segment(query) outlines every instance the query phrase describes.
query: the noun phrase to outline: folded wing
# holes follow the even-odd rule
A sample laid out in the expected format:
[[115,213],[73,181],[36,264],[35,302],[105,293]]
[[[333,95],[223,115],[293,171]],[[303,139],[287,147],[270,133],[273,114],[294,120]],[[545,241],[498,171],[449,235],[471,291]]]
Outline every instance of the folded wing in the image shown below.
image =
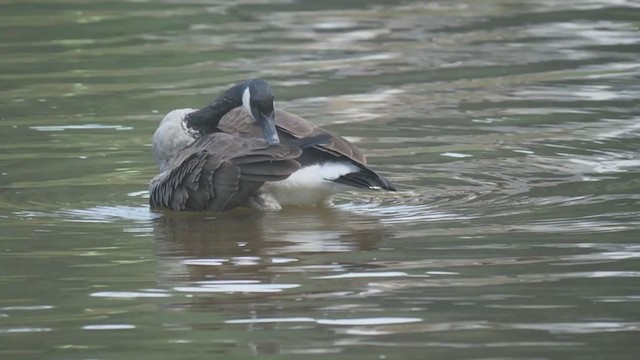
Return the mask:
[[245,204],[251,195],[266,182],[284,180],[301,167],[295,159],[301,154],[300,148],[291,144],[280,144],[268,145],[264,140],[257,138],[245,138],[224,133],[213,133],[202,137],[189,146],[179,152],[171,162],[169,169],[156,176],[150,183],[150,204],[152,208],[165,208],[178,211],[186,210],[195,211],[226,211]]
[[[290,112],[275,110],[275,121],[280,139],[284,141],[291,141],[297,139],[325,137],[327,140],[306,149],[297,160],[303,167],[319,163],[347,162],[356,166],[359,171],[352,172],[331,181],[356,188],[395,190],[393,183],[389,180],[368,168],[366,158],[356,146],[342,137],[316,126],[310,122]],[[230,111],[223,117],[218,126],[220,130],[226,133],[242,136],[261,137],[262,131],[259,125],[254,121],[249,112],[241,106]]]

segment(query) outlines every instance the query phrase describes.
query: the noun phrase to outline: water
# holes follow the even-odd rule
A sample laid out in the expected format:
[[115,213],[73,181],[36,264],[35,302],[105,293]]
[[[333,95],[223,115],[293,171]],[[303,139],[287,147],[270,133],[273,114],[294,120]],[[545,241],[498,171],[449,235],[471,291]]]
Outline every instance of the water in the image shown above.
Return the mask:
[[[639,348],[640,166],[640,63],[640,9],[636,1],[497,0],[424,2],[398,1],[110,1],[7,1],[0,3],[0,144],[0,357],[4,359],[139,359],[345,358],[354,359],[636,359]],[[149,139],[162,115],[173,108],[202,106],[230,84],[252,76],[261,76],[273,84],[280,108],[293,111],[356,142],[368,156],[371,166],[396,182],[398,193],[359,193],[340,196],[332,209],[287,209],[279,213],[172,214],[151,212],[147,206],[147,181],[156,174]]]

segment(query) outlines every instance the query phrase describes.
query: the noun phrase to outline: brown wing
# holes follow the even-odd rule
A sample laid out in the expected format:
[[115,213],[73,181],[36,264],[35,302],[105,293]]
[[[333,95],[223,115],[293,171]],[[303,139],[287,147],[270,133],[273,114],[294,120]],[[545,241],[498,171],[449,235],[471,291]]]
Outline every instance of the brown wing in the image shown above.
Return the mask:
[[[316,146],[315,148],[338,157],[344,156],[361,165],[366,165],[366,158],[355,145],[343,138],[321,128],[317,127],[310,122],[292,113],[280,110],[276,110],[275,115],[275,120],[278,130],[287,134],[296,139],[311,137],[322,134],[327,134],[332,137],[329,141],[321,145]],[[222,118],[218,127],[222,131],[231,134],[245,134],[251,137],[263,138],[261,127],[255,121],[248,111],[241,107],[237,107],[229,112]]]
[[295,160],[301,153],[300,149],[279,144],[269,145],[262,139],[241,137],[222,133],[214,133],[202,137],[186,148],[180,151],[171,162],[171,167],[152,179],[150,186],[150,204],[152,208],[166,208],[177,211],[187,210],[194,211],[226,211],[245,204],[250,196],[266,182],[283,180],[301,167]]
[[276,126],[281,130],[291,135],[296,138],[300,138],[309,137],[325,133],[331,135],[331,140],[327,143],[315,147],[336,156],[344,156],[359,164],[366,165],[366,158],[356,146],[347,140],[341,137],[314,125],[310,122],[292,113],[284,111],[276,110]]

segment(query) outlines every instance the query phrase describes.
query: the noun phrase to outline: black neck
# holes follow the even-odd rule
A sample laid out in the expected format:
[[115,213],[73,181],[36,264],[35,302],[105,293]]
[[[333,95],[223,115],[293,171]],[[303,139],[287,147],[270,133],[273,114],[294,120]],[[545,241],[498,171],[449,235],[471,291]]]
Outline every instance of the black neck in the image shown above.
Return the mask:
[[229,89],[222,95],[211,103],[203,108],[188,114],[185,119],[187,126],[192,129],[197,131],[201,134],[211,133],[217,131],[217,127],[222,117],[234,108],[242,105],[242,95],[247,85],[243,82]]

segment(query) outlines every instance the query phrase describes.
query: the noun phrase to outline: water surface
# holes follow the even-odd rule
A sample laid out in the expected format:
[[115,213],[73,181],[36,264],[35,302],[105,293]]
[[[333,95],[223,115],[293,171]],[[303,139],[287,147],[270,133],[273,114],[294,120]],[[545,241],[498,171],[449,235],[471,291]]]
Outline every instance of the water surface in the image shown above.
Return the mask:
[[[484,0],[480,1],[110,1],[7,1],[0,4],[0,144],[0,357],[8,359],[200,359],[204,358],[497,359],[636,359],[638,350],[640,253],[640,118],[639,7],[635,1]],[[231,84],[258,75],[273,84],[280,108],[290,110],[348,138],[364,150],[372,167],[392,179],[401,190],[395,193],[355,193],[338,196],[333,208],[260,213],[244,210],[221,214],[178,214],[151,212],[147,205],[147,183],[158,172],[151,156],[150,138],[162,115],[172,109],[204,105]]]

